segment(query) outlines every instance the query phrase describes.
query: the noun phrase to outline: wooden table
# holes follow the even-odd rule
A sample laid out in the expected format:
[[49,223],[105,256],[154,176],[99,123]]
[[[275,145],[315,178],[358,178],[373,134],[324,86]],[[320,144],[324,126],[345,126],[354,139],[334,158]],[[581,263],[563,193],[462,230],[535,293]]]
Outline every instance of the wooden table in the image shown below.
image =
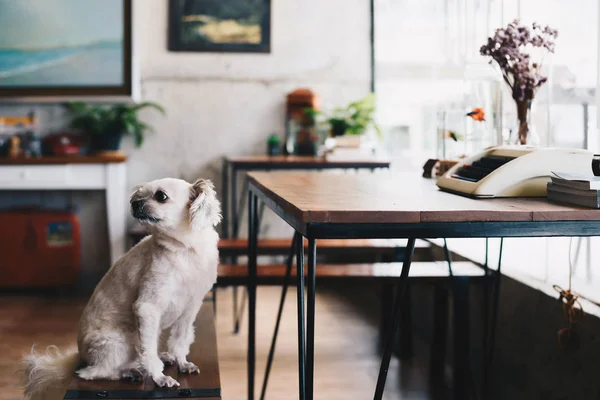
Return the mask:
[[[419,238],[522,237],[561,236],[600,236],[600,211],[553,204],[542,198],[491,199],[477,200],[439,191],[432,181],[409,174],[344,174],[281,172],[249,174],[249,252],[248,269],[249,273],[248,398],[254,399],[256,275],[257,213],[258,198],[296,230],[296,249],[300,249],[303,238],[308,238],[307,316],[304,318],[304,251],[297,251],[298,336],[300,399],[313,399],[314,359],[315,274],[317,239],[330,238],[344,239],[355,238],[408,238],[409,242],[399,280],[392,321],[385,346],[374,398],[381,400],[392,351],[392,340],[398,327],[401,305],[411,264],[415,240]],[[466,398],[466,394],[455,391],[455,398]]]
[[112,265],[125,252],[126,234],[126,219],[128,204],[126,197],[126,155],[122,154],[115,155],[75,156],[48,156],[36,158],[18,158],[0,157],[0,190],[103,190],[105,194],[109,244],[110,248],[110,261]]
[[[311,170],[334,169],[366,169],[389,168],[390,164],[389,160],[376,157],[368,158],[363,157],[338,159],[316,156],[283,156],[251,155],[249,156],[225,157],[222,170],[223,222],[222,220],[223,237],[228,238],[231,223],[231,237],[238,238],[240,212],[246,200],[242,198],[239,208],[237,195],[238,183],[237,174],[241,171],[263,171],[286,170]],[[244,188],[242,192],[242,197],[247,193],[246,185],[247,181],[244,181]],[[231,190],[231,203],[229,206],[229,194]]]
[[[329,169],[358,170],[366,169],[373,170],[380,168],[389,168],[390,160],[376,157],[357,157],[340,159],[331,157],[282,155],[278,156],[258,155],[224,157],[222,172],[222,214],[223,218],[221,224],[223,238],[239,238],[239,223],[246,199],[247,187],[247,179],[243,180],[242,198],[238,206],[238,172],[286,170],[325,170]],[[237,286],[233,286],[234,332],[238,334],[241,314],[238,310]],[[261,220],[264,208],[262,204],[259,220]],[[237,258],[233,257],[232,262],[236,264]],[[229,195],[231,191],[231,200]]]
[[98,399],[102,398],[115,399],[150,399],[173,398],[185,398],[213,400],[221,399],[221,387],[217,348],[217,342],[212,304],[206,299],[200,310],[196,320],[195,340],[190,349],[189,360],[197,365],[200,370],[200,374],[179,374],[176,366],[165,368],[164,374],[170,376],[179,382],[181,386],[177,388],[161,388],[156,386],[150,377],[139,383],[132,383],[121,381],[86,381],[75,377],[63,399]]

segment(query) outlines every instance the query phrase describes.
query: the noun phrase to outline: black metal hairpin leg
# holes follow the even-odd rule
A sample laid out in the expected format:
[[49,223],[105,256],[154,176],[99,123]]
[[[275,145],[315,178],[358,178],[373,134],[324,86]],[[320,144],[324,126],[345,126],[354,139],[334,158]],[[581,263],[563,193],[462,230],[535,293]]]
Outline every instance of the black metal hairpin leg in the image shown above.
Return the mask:
[[503,248],[503,237],[500,240],[500,246],[497,271],[495,271],[494,282],[494,293],[489,330],[489,343],[487,343],[487,348],[483,350],[487,352],[487,375],[484,379],[485,389],[484,396],[489,389],[489,380],[492,367],[495,343],[495,337],[497,325],[499,306],[501,282],[501,272]]
[[307,320],[306,343],[306,398],[312,400],[314,392],[314,348],[315,326],[315,317],[316,273],[316,239],[312,238],[309,238],[308,245],[308,271],[307,278],[308,282],[307,289]]
[[224,157],[222,165],[222,188],[221,188],[223,216],[221,225],[222,229],[222,237],[227,238],[229,237],[229,205],[228,201],[229,185],[229,180],[228,176],[229,166],[228,161]]
[[305,360],[305,341],[304,296],[304,258],[303,238],[301,235],[297,235],[296,240],[297,264],[297,303],[298,347],[299,377],[299,400],[306,400]]
[[475,395],[475,392],[469,392],[469,385],[472,380],[470,364],[469,337],[470,330],[469,313],[469,282],[468,277],[454,277],[452,280],[453,304],[453,344],[454,348],[453,355],[453,385],[454,399],[469,399],[471,394]]
[[257,238],[258,234],[257,215],[257,200],[255,194],[249,192],[248,203],[248,279],[247,285],[249,309],[248,332],[248,355],[247,359],[248,367],[248,400],[254,400],[255,364],[255,356],[256,310],[256,287],[257,265]]
[[450,277],[454,276],[453,275],[452,263],[452,259],[451,254],[447,245],[447,241],[445,237],[444,240],[444,251],[446,260],[448,265],[449,273]]
[[265,208],[266,204],[263,202],[261,202],[259,210],[258,219],[258,224],[260,228],[261,224],[261,223],[263,219]]
[[[233,205],[234,209],[234,216],[233,237],[236,238],[239,236],[239,221],[243,218],[245,198],[248,191],[248,182],[246,177],[244,177],[243,182],[242,194],[238,205]],[[246,292],[242,292],[242,300],[240,305],[238,307],[238,297],[237,286],[233,286],[233,304],[234,326],[234,334],[238,334],[239,332],[240,321],[243,315]],[[234,168],[233,177],[234,186],[237,186],[237,172]],[[257,223],[260,227],[260,217],[256,213]],[[237,257],[234,256],[233,263],[237,265]],[[232,204],[235,204],[237,195],[232,200]]]
[[237,285],[233,285],[235,286],[232,286],[233,306],[233,319],[234,329],[233,333],[235,334],[239,333],[239,322],[237,314],[238,306],[238,289]]
[[409,238],[405,252],[405,256],[398,286],[392,317],[392,323],[390,324],[385,343],[383,356],[378,377],[374,399],[381,400],[384,392],[386,380],[392,353],[394,341],[399,325],[402,307],[402,303],[408,282],[408,277],[414,251],[415,243],[415,238]]
[[238,194],[238,188],[237,169],[232,165],[231,172],[231,197],[230,204],[231,210],[230,214],[231,220],[231,230],[233,238],[238,238],[239,226],[239,221]]
[[[237,172],[236,168],[232,166],[231,171],[231,203],[230,201],[231,210],[230,214],[231,220],[231,229],[233,238],[237,238],[239,225],[238,223],[237,200],[238,183],[237,180]],[[233,313],[234,333],[239,333],[239,327],[237,323],[238,295],[237,285],[232,286],[233,304]],[[233,256],[231,261],[233,264],[237,264],[237,257]]]
[[433,337],[430,355],[430,375],[436,383],[443,381],[447,350],[448,324],[448,320],[449,292],[446,286],[441,284],[436,284],[434,291],[434,304]]
[[212,295],[213,307],[213,311],[215,319],[216,319],[217,311],[216,306],[217,298],[217,294],[216,292],[217,288],[215,284],[212,289]]
[[[234,293],[234,334],[239,333],[239,328],[243,315],[244,315],[247,293],[244,289],[243,293],[242,291],[241,300],[238,307],[237,296],[237,289]],[[265,204],[261,202],[259,210],[257,216],[257,224],[260,231],[261,222],[264,214]]]
[[483,323],[483,375],[483,384],[482,391],[484,397],[487,393],[488,375],[488,368],[489,370],[487,349],[489,333],[489,302],[490,290],[489,267],[489,238],[485,238],[485,259],[483,268],[484,268],[483,297],[482,317]]
[[[434,379],[439,380],[443,379],[444,369],[446,359],[448,330],[448,316],[449,292],[444,285],[436,284],[434,294],[434,325],[432,346],[430,354],[430,374]],[[444,253],[448,268],[450,278],[453,278],[452,259],[451,254],[447,245],[447,241],[444,237]]]
[[290,250],[287,261],[286,270],[282,287],[282,291],[275,326],[272,340],[268,356],[260,399],[260,400],[264,400],[266,393],[267,386],[274,355],[283,309],[290,280],[293,262],[293,260],[295,253],[297,237],[300,233],[295,232],[290,248]]

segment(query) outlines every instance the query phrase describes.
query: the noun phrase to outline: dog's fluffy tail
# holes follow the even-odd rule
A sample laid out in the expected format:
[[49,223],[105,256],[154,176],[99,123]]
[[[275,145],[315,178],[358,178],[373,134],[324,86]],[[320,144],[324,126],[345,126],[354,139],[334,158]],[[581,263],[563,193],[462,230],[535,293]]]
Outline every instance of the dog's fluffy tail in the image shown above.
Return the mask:
[[48,346],[45,353],[37,353],[33,347],[31,352],[23,357],[23,370],[24,390],[26,398],[34,400],[49,398],[49,393],[61,390],[61,399],[79,362],[79,355],[76,347],[70,348],[62,354],[56,346]]

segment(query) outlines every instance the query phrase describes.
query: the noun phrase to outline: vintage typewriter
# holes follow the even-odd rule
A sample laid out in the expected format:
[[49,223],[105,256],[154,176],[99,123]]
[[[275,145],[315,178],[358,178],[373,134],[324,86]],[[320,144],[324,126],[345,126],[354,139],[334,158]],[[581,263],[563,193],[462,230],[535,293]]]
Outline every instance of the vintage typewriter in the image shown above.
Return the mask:
[[580,149],[552,148],[538,148],[522,146],[501,146],[489,148],[476,155],[464,159],[449,170],[438,180],[437,185],[443,190],[467,196],[478,198],[509,197],[525,197],[546,196],[546,190],[552,171],[592,175],[592,162],[595,153]]

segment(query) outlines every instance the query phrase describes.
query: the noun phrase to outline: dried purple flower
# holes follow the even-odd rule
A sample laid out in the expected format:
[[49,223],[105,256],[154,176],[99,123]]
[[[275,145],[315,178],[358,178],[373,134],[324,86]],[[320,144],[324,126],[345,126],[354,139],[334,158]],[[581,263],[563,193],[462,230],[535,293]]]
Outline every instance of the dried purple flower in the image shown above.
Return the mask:
[[548,79],[540,74],[541,68],[541,63],[532,63],[530,54],[524,51],[527,45],[538,48],[544,48],[549,52],[554,52],[555,40],[558,35],[558,31],[547,26],[543,27],[534,22],[531,29],[525,25],[520,25],[520,20],[516,19],[505,28],[496,30],[493,37],[488,38],[487,43],[480,48],[480,54],[491,58],[490,62],[495,61],[501,69],[504,79],[511,88],[513,97],[517,102],[533,100],[536,90]]

